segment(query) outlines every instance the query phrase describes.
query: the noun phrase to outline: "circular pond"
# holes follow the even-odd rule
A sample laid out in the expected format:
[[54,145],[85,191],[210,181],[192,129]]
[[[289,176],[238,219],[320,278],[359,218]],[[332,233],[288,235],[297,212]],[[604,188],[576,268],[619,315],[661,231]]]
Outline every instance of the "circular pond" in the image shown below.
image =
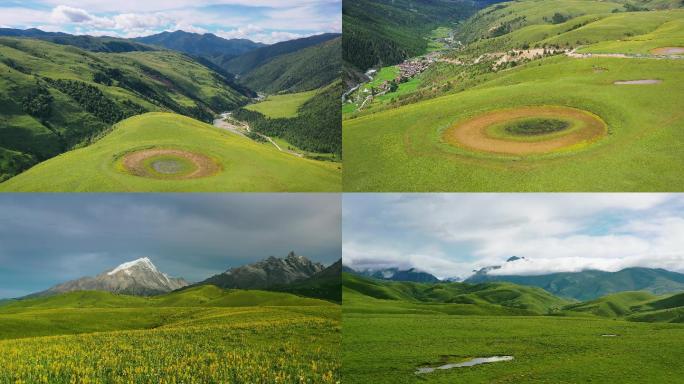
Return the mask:
[[599,117],[588,112],[573,108],[556,106],[532,106],[492,111],[458,123],[445,130],[442,136],[445,142],[452,145],[476,151],[498,154],[523,155],[531,155],[548,153],[593,142],[606,135],[607,131],[606,125]]
[[127,173],[142,177],[161,179],[186,179],[206,177],[215,174],[220,170],[220,166],[208,156],[178,149],[163,149],[156,148],[136,151],[127,154],[123,157],[122,162],[123,166]]

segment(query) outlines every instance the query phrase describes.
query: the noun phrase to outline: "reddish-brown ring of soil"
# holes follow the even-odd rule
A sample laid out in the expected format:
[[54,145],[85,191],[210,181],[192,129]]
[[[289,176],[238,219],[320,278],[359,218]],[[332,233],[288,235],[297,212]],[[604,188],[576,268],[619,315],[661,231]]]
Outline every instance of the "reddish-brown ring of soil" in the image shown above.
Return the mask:
[[[569,107],[547,106],[535,106],[493,111],[454,125],[445,130],[443,137],[447,143],[478,151],[501,154],[521,155],[544,154],[580,143],[593,141],[605,135],[607,131],[605,123],[598,117],[587,112]],[[490,126],[517,119],[534,117],[547,118],[569,118],[583,122],[584,126],[565,135],[544,141],[528,142],[516,141],[490,137],[486,132]]]
[[[176,149],[148,149],[130,153],[124,156],[123,160],[123,164],[127,171],[136,176],[161,179],[189,179],[205,177],[215,174],[220,170],[220,166],[209,157],[195,153]],[[169,175],[162,177],[150,172],[145,168],[144,161],[147,159],[158,156],[170,156],[180,157],[193,163],[196,168],[192,172],[175,176]]]
[[651,53],[657,55],[673,55],[684,54],[684,47],[660,47],[662,48],[658,48],[651,50]]

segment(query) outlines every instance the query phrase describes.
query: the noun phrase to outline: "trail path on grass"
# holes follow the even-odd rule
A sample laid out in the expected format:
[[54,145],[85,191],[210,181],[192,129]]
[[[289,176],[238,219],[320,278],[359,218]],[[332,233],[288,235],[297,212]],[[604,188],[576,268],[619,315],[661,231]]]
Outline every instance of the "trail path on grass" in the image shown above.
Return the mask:
[[[248,124],[242,122],[240,126],[225,120],[227,118],[230,116],[230,113],[222,113],[220,119],[215,119],[213,125],[218,128],[237,134],[244,137],[247,137],[244,132],[252,132],[249,126]],[[290,150],[286,150],[281,147],[270,137],[257,132],[253,132],[254,133],[259,136],[266,140],[276,147],[279,151],[288,153],[296,156],[302,158],[305,156],[300,153]]]

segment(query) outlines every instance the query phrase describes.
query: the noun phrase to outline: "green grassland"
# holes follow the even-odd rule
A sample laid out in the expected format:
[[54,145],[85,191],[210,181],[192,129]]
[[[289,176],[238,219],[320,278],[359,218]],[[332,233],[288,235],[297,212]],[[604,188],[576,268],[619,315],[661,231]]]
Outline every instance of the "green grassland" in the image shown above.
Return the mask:
[[[439,63],[419,77],[422,83],[413,91],[398,97],[399,102],[374,103],[366,112],[354,113],[347,107],[343,124],[345,163],[344,191],[678,191],[684,189],[680,175],[684,170],[681,152],[676,148],[684,139],[682,107],[684,83],[684,60],[641,58],[632,55],[650,55],[651,50],[658,47],[681,46],[684,35],[684,10],[612,13],[622,2],[568,1],[567,7],[536,1],[520,1],[490,7],[460,27],[460,34],[472,37],[473,43],[452,56],[464,58],[513,48],[557,45],[565,49],[581,46],[579,53],[624,53],[633,56],[629,58],[596,57],[576,58],[559,55],[525,62],[505,70],[492,70],[485,64],[460,66]],[[505,156],[473,151],[445,143],[441,135],[448,127],[489,111],[516,107],[546,105],[568,106],[588,111],[602,118],[608,124],[608,136],[593,143],[577,145],[563,151],[531,156]],[[485,38],[472,32],[489,30],[495,24],[524,16],[524,20],[502,36]],[[661,84],[617,86],[617,80],[661,79]],[[568,21],[556,24],[549,20],[560,8],[568,15]],[[648,2],[645,6],[655,8],[675,5],[668,2]]]
[[287,118],[296,117],[301,106],[312,97],[318,93],[318,90],[304,92],[278,95],[270,95],[264,100],[260,102],[246,106],[245,109],[258,112],[269,118]]
[[213,286],[203,286],[150,298],[117,295],[101,292],[76,292],[45,298],[15,301],[0,307],[0,382],[51,383],[89,382],[96,383],[248,382],[321,383],[340,382],[340,306],[324,301],[299,297],[290,294],[258,291],[222,290]]
[[228,79],[182,54],[166,51],[115,53],[88,52],[75,47],[28,39],[4,38],[0,39],[0,182],[35,164],[72,149],[90,144],[109,131],[112,124],[131,116],[149,111],[170,111],[207,121],[211,120],[214,112],[232,109],[246,103],[247,98],[232,88]]
[[[343,308],[342,373],[347,383],[576,383],[581,382],[604,383],[634,383],[651,382],[676,383],[684,370],[678,362],[680,345],[684,340],[684,325],[670,322],[663,317],[651,324],[643,315],[640,319],[617,317],[607,313],[596,315],[581,309],[584,304],[570,304],[549,294],[531,299],[537,291],[512,284],[502,286],[494,285],[450,283],[426,284],[387,282],[343,274]],[[638,307],[650,302],[649,309],[664,299],[669,310],[681,308],[681,295],[658,297],[643,292],[627,292],[604,298],[601,303]],[[416,368],[465,361],[471,358],[511,355],[514,360],[463,368],[456,368],[417,375]],[[450,300],[472,290],[487,293],[485,302],[476,296],[467,304],[462,298],[452,304]],[[427,294],[431,286],[443,293],[438,295]],[[601,335],[617,335],[609,338]]]
[[[133,117],[117,124],[111,133],[88,147],[68,152],[40,164],[0,185],[1,191],[137,191],[336,191],[340,189],[341,173],[338,164],[298,158],[278,150],[180,115],[156,112]],[[121,157],[132,151],[152,148],[177,149],[193,152],[207,156],[220,165],[220,171],[213,175],[197,179],[167,180],[145,178],[129,174],[121,165]]]

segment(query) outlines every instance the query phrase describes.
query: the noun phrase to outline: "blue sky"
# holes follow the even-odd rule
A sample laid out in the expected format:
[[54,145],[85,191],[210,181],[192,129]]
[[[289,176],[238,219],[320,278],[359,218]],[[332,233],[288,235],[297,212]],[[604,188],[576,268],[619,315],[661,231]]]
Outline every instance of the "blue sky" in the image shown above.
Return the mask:
[[511,256],[522,256],[527,259],[506,264],[495,273],[528,275],[594,269],[613,271],[636,266],[662,268],[684,273],[684,196],[675,194],[345,194],[343,201],[343,260],[346,265],[359,269],[402,268],[417,268],[440,277],[468,277],[473,270],[492,265],[500,265]]
[[19,28],[38,28],[48,31],[58,31],[76,34],[103,35],[125,37],[135,37],[176,30],[201,33],[211,32],[225,38],[245,38],[268,44],[327,32],[341,32],[341,0],[131,0],[103,1],[99,0],[5,0],[0,3],[0,27]]
[[252,263],[270,256],[285,257],[290,250],[328,266],[341,258],[341,211],[339,195],[335,194],[231,194],[0,194],[0,298],[17,297],[48,288],[52,285],[85,276],[92,276],[112,269],[122,263],[148,256],[161,272],[198,282],[231,267]]

